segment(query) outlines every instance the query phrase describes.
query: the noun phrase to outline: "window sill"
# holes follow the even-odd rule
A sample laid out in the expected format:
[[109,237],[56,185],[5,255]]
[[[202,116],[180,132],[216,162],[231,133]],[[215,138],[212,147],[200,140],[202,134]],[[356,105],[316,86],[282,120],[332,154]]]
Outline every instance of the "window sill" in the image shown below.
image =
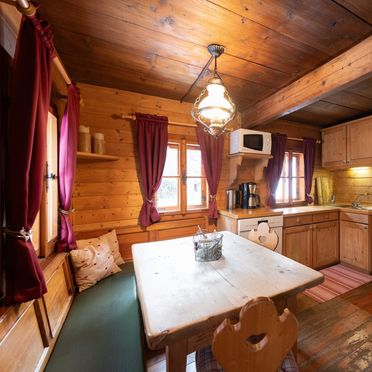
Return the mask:
[[208,208],[202,208],[204,209],[190,210],[184,213],[179,211],[165,211],[163,212],[159,211],[159,213],[161,216],[165,216],[182,217],[186,217],[190,215],[198,214],[202,213],[206,213],[208,212]]

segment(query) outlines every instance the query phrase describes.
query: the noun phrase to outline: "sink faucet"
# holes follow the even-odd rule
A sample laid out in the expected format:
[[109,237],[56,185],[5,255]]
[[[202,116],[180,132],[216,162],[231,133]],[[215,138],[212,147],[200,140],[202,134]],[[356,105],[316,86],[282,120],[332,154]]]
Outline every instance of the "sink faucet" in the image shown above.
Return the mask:
[[352,203],[352,207],[355,208],[360,208],[360,200],[364,197],[369,197],[370,194],[367,192],[363,194],[358,194],[357,196]]

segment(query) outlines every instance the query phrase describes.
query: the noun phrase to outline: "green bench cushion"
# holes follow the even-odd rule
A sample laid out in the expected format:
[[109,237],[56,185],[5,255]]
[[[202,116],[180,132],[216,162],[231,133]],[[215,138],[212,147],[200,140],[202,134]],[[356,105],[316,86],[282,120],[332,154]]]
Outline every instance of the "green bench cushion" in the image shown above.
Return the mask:
[[138,372],[144,371],[140,311],[137,299],[134,273],[132,264],[127,263],[121,266],[122,271],[101,281],[91,288],[77,295],[71,307],[45,371],[49,372],[98,371],[115,371]]

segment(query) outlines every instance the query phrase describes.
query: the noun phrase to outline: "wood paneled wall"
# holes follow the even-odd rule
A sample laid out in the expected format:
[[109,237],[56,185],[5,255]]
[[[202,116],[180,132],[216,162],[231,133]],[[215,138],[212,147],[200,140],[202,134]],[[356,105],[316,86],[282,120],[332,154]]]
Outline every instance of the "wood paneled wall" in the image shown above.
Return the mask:
[[[99,235],[110,229],[116,228],[118,233],[121,252],[125,259],[131,259],[131,245],[135,243],[172,238],[180,236],[191,235],[195,232],[198,224],[211,229],[213,225],[209,226],[207,212],[198,212],[185,215],[164,215],[161,222],[153,225],[146,229],[140,227],[138,223],[138,217],[142,203],[142,198],[136,154],[135,122],[131,120],[124,120],[119,118],[120,114],[130,115],[136,112],[148,113],[167,116],[170,121],[193,123],[190,113],[191,104],[140,94],[84,84],[78,84],[85,104],[81,108],[80,124],[89,125],[91,133],[100,132],[104,133],[106,142],[106,154],[120,156],[119,161],[101,162],[78,161],[73,201],[75,212],[73,217],[74,229],[78,237],[91,237]],[[169,137],[197,142],[195,127],[169,125]],[[225,196],[228,180],[228,164],[227,155],[229,148],[228,139],[225,143],[225,153],[222,173],[217,201],[220,206],[224,206],[226,202]],[[239,126],[239,117],[235,122],[235,126]]]
[[[372,168],[370,167],[359,167],[345,170],[333,171],[334,189],[334,193],[336,197],[336,203],[351,203],[359,194],[363,194],[368,193],[372,194]],[[362,198],[360,202],[364,204],[372,204],[372,195],[371,196]]]

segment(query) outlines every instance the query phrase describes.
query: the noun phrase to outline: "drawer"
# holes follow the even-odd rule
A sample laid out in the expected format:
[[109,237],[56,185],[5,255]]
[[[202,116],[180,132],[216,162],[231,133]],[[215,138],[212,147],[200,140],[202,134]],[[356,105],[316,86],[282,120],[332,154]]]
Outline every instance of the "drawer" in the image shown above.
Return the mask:
[[341,212],[340,215],[340,220],[348,221],[353,222],[365,224],[368,224],[368,214],[364,214],[347,212]]
[[338,219],[338,212],[329,212],[325,213],[321,213],[315,214],[313,216],[313,221],[314,223],[321,222],[333,221]]
[[284,220],[284,227],[287,227],[300,225],[311,224],[313,221],[313,217],[310,213],[310,215],[301,215],[289,217],[285,217]]

